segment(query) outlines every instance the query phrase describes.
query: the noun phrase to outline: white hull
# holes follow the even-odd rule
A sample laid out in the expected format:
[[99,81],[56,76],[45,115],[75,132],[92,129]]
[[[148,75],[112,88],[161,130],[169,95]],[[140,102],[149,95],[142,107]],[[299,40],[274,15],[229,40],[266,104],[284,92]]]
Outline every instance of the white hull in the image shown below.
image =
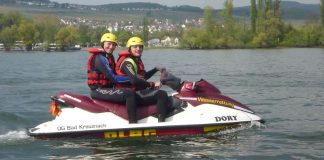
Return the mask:
[[53,120],[41,124],[28,130],[29,134],[32,136],[42,136],[68,133],[77,136],[78,133],[91,132],[122,131],[122,130],[145,129],[174,128],[206,127],[211,126],[228,126],[230,127],[234,124],[238,124],[256,121],[261,121],[260,117],[251,113],[249,113],[231,108],[209,104],[204,104],[194,107],[189,105],[181,112],[167,118],[165,122],[158,122],[156,117],[150,116],[140,120],[135,124],[129,124],[128,121],[110,112],[98,113],[91,113],[76,107],[72,108],[62,108],[62,113]]

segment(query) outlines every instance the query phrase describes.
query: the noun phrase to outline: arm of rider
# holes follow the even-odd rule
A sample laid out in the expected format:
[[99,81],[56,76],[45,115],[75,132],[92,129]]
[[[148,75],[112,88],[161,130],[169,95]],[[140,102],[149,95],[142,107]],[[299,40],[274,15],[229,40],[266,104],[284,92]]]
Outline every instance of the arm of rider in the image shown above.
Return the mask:
[[145,79],[147,80],[148,79],[152,77],[158,70],[155,68],[152,69],[148,71],[145,71],[144,78]]
[[166,70],[166,68],[162,66],[156,66],[155,69],[161,72]]
[[152,83],[148,82],[139,75],[138,76],[136,72],[135,74],[135,71],[133,65],[129,62],[126,61],[126,62],[122,64],[121,69],[121,71],[127,75],[129,77],[131,85],[132,84],[138,86],[141,88],[150,88],[154,86]]
[[149,71],[145,72],[144,79],[146,79],[146,80],[150,78],[158,71],[163,72],[161,71],[165,70],[165,67],[155,67]]
[[98,57],[97,55],[95,59],[95,63],[94,65],[96,69],[102,73],[110,80],[115,83],[119,83],[128,82],[129,80],[129,78],[116,75],[112,69],[110,67],[107,60],[103,57],[100,54]]
[[110,69],[111,71],[110,67],[108,70],[104,63],[100,57],[101,56],[96,56],[95,61],[95,68],[106,76],[107,78],[113,82],[117,82],[116,81],[113,76],[109,70]]

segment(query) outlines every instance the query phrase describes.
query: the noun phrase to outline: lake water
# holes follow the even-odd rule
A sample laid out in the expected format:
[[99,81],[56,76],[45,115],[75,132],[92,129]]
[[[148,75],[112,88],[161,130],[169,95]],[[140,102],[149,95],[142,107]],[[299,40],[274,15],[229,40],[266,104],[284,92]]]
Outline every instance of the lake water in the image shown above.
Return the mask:
[[[86,62],[89,54],[85,51],[61,53],[57,52],[42,53],[36,52],[12,52],[8,53],[0,52],[0,159],[140,159],[270,159],[324,159],[324,49],[318,48],[313,48],[295,49],[217,50],[186,50],[166,49],[162,50],[154,49],[144,51],[143,59],[147,69],[157,66],[164,66],[170,71],[184,80],[197,80],[203,78],[215,85],[225,94],[249,106],[266,120],[266,125],[259,127],[239,129],[219,133],[196,136],[182,136],[139,139],[120,139],[114,140],[92,139],[70,139],[38,140],[27,136],[24,128],[36,126],[40,123],[53,119],[49,113],[50,97],[63,90],[88,95],[89,91],[86,81]],[[153,80],[159,78],[155,76]]]

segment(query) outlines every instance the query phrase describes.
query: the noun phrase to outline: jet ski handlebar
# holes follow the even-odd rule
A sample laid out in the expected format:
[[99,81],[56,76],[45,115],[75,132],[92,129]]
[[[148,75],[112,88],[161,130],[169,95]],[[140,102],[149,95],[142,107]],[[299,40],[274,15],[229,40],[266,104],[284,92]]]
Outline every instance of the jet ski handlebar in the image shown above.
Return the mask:
[[161,69],[160,82],[163,84],[161,85],[165,85],[171,88],[172,89],[177,91],[181,86],[182,84],[181,79],[175,76],[167,71],[165,70],[167,69],[163,69],[162,71]]

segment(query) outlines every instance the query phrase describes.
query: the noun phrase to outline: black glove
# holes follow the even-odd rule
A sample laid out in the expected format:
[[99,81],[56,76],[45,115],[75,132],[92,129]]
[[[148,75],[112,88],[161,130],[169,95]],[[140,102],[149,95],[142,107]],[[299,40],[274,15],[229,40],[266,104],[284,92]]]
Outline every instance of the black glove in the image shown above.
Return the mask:
[[161,72],[166,70],[166,68],[164,67],[157,67],[156,65],[155,69]]

